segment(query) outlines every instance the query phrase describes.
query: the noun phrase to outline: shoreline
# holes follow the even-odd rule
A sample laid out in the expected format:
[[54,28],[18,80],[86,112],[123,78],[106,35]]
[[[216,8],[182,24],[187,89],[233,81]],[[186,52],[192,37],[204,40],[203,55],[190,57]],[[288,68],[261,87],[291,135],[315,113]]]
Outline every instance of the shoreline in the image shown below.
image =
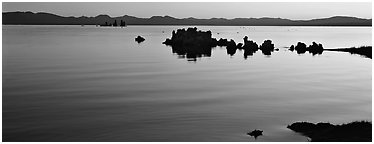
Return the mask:
[[338,125],[334,125],[330,123],[326,123],[322,122],[316,124],[308,122],[296,122],[292,124],[287,126],[287,127],[295,132],[300,133],[305,136],[309,137],[311,142],[371,142],[372,140],[372,123],[368,121],[354,121],[352,122]]

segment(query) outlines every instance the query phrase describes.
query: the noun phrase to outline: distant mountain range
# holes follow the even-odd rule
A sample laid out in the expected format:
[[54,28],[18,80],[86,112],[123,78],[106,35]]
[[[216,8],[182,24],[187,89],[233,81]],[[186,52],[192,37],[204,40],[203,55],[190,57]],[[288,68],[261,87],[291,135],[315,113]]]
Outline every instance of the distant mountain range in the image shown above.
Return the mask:
[[150,18],[139,18],[132,16],[125,15],[120,17],[111,17],[107,15],[99,15],[95,17],[87,17],[83,16],[79,17],[65,17],[53,14],[47,13],[19,12],[3,12],[2,17],[3,25],[103,25],[107,22],[109,24],[114,23],[115,19],[118,22],[122,20],[126,22],[127,25],[205,25],[228,26],[372,26],[372,19],[365,19],[353,17],[341,16],[336,16],[328,18],[324,18],[307,20],[294,20],[279,18],[271,18],[267,17],[261,18],[240,18],[228,19],[222,18],[200,19],[189,17],[191,18],[184,18],[180,19],[168,16],[154,16]]

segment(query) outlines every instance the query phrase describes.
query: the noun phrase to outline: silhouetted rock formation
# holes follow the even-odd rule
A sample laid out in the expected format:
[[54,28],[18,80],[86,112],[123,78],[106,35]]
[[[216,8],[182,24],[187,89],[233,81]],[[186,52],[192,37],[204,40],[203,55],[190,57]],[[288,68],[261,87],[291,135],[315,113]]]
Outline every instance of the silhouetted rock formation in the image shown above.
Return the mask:
[[142,37],[140,36],[139,36],[135,38],[135,41],[139,43],[140,43],[146,40]]
[[363,46],[361,47],[356,48],[354,47],[350,48],[346,48],[332,49],[325,49],[323,50],[331,51],[335,51],[348,52],[352,54],[356,54],[372,59],[372,46]]
[[248,56],[251,56],[259,49],[257,44],[256,43],[256,42],[249,40],[248,42],[248,37],[246,36],[243,38],[244,42],[244,47],[243,45],[244,53],[244,57],[246,60]]
[[323,48],[322,44],[317,44],[316,42],[312,42],[312,46],[311,44],[307,49],[307,52],[308,50],[310,54],[311,53],[314,55],[318,54],[322,54],[324,49]]
[[231,57],[232,56],[236,53],[237,47],[237,46],[234,40],[231,39],[226,46],[227,51],[227,55],[228,53]]
[[238,43],[236,47],[238,49],[243,49],[243,46],[242,48],[243,44],[242,43]]
[[187,30],[183,29],[178,29],[177,32],[173,31],[172,33],[172,37],[170,40],[169,38],[164,41],[163,44],[167,45],[172,46],[173,52],[174,53],[176,53],[182,57],[187,56],[188,59],[196,60],[197,57],[207,56],[211,56],[211,48],[217,46],[218,42],[215,38],[212,38],[212,34],[211,31],[197,31],[196,27],[193,28],[188,28]]
[[307,122],[297,122],[287,126],[287,128],[288,128],[296,132],[302,133],[304,135],[312,139],[310,141],[323,142],[363,142],[367,142],[372,141],[371,136],[372,136],[371,131],[372,126],[371,122],[363,121],[359,121],[361,122],[352,122],[347,124],[337,125],[333,125],[329,123],[319,123],[315,124]]
[[271,40],[265,40],[263,44],[259,47],[255,41],[249,40],[247,36],[243,37],[244,43],[237,43],[232,39],[229,40],[221,38],[217,41],[214,37],[213,39],[211,31],[198,31],[196,27],[192,28],[184,29],[179,29],[172,31],[172,37],[167,39],[162,43],[172,47],[173,53],[177,53],[180,57],[185,58],[185,56],[195,59],[198,57],[207,56],[211,56],[211,48],[218,46],[226,46],[227,54],[231,56],[235,55],[237,50],[244,50],[244,56],[245,60],[248,56],[252,56],[257,50],[261,49],[264,55],[270,55],[275,50],[274,45]]
[[271,40],[265,40],[261,46],[260,45],[260,49],[264,55],[271,55],[271,52],[275,51],[274,50],[274,43],[273,45]]
[[183,29],[178,29],[177,32],[173,31],[172,34],[172,38],[170,39],[166,39],[166,41],[162,43],[164,44],[174,46],[178,45],[181,46],[202,46],[215,47],[217,44],[217,40],[214,38],[212,38],[212,34],[211,31],[207,31],[205,32],[201,31],[197,31],[197,30],[196,26],[195,28],[188,28],[187,30]]
[[289,50],[291,51],[296,50],[298,54],[304,54],[307,50],[310,54],[311,53],[314,55],[318,54],[322,54],[323,50],[323,48],[322,44],[317,44],[316,42],[312,42],[312,45],[310,45],[307,47],[305,43],[299,42],[298,42],[295,48],[292,44]]
[[227,46],[228,42],[227,39],[223,39],[221,37],[217,43],[218,46]]
[[306,52],[306,48],[307,48],[306,44],[301,42],[298,42],[296,46],[295,47],[296,52],[299,54],[304,54]]
[[253,136],[256,140],[258,136],[261,136],[263,131],[261,130],[257,130],[256,128],[254,131],[247,133],[248,135]]
[[292,46],[288,49],[291,51],[297,50],[295,51],[299,54],[303,54],[307,51],[312,54],[314,55],[318,54],[322,54],[324,49],[323,48],[322,44],[317,44],[316,42],[312,42],[312,45],[310,45],[307,47],[305,43],[299,42],[298,42],[295,48],[294,45],[290,45]]
[[115,20],[113,24],[114,28],[115,27],[119,26],[117,25],[117,21]]
[[295,49],[294,45],[291,45],[289,49],[290,51],[294,51]]
[[127,26],[126,25],[125,21],[121,20],[120,22],[120,26],[123,27]]
[[109,27],[113,26],[114,27],[118,27],[118,26],[122,27],[126,26],[126,25],[125,21],[121,19],[120,22],[120,24],[117,24],[117,20],[115,19],[112,25],[112,23],[105,22],[105,24],[102,24],[99,26],[104,27]]

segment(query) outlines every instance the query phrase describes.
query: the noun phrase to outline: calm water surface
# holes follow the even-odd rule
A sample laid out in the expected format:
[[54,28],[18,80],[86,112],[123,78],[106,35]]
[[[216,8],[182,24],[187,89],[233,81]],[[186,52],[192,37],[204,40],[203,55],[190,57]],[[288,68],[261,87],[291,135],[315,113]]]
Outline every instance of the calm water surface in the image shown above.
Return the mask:
[[[213,49],[211,57],[198,58],[197,61],[189,61],[173,53],[170,47],[160,44],[171,35],[171,31],[184,26],[131,26],[124,28],[100,28],[92,26],[3,26],[3,141],[10,141],[305,141],[308,139],[286,128],[286,126],[296,121],[327,122],[338,124],[359,120],[371,120],[372,99],[371,94],[371,59],[347,53],[329,52],[314,56],[308,53],[301,55],[289,51],[285,48],[300,41],[310,44],[315,41],[323,44],[325,48],[332,48],[371,45],[371,28],[347,27],[229,27],[197,26],[203,30],[211,30],[215,38],[231,38],[240,43],[245,35],[260,44],[266,39],[271,39],[279,50],[270,56],[263,56],[260,51],[244,60],[242,51],[237,51],[234,56],[227,55],[225,48],[218,47]],[[255,139],[245,134],[253,129],[262,129],[264,135]],[[133,40],[138,34],[146,38],[145,42],[138,44]]]

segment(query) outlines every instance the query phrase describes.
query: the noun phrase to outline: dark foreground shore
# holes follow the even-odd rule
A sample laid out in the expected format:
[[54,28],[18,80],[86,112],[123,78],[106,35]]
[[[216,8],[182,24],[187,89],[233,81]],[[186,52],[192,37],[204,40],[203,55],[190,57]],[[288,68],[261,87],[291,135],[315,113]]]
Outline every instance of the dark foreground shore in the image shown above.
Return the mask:
[[335,125],[328,123],[319,123],[315,124],[307,122],[297,122],[287,126],[287,128],[288,128],[296,132],[298,132],[308,137],[314,142],[371,142],[372,140],[372,126],[371,122],[365,121],[357,121],[349,123],[340,125]]

